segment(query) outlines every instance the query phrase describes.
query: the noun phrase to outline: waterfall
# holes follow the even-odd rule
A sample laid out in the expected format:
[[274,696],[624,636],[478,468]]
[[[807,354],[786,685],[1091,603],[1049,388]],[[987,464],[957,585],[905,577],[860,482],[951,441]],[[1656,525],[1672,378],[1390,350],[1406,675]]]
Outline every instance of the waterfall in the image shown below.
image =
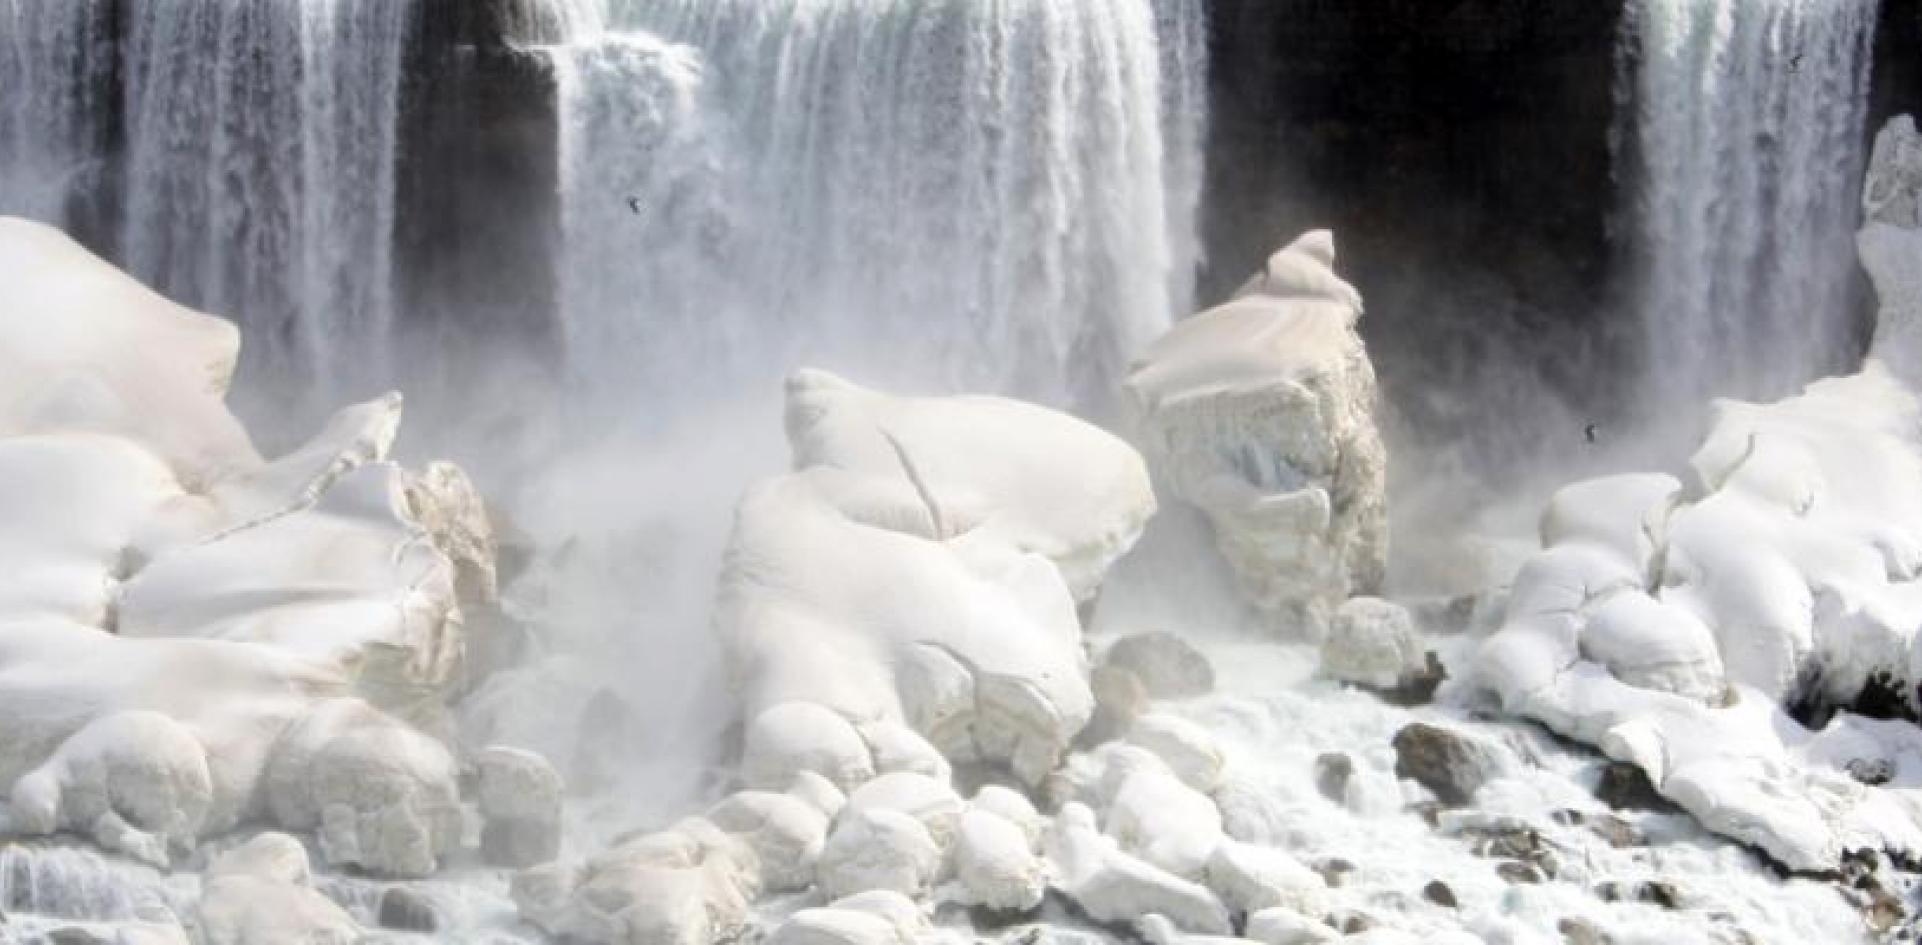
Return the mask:
[[109,107],[107,82],[112,63],[110,0],[0,0],[0,117],[0,214],[22,215],[58,225],[71,225],[69,205],[101,190],[101,157]]
[[571,338],[601,341],[584,354],[667,384],[719,379],[731,367],[756,384],[802,360],[819,360],[887,385],[1006,390],[1058,403],[1102,401],[1129,359],[1187,304],[1194,265],[1193,215],[1199,192],[1204,49],[1200,0],[891,0],[627,0],[609,18],[616,29],[644,30],[661,40],[612,35],[595,47],[561,50],[565,250],[562,300]]
[[1816,376],[1847,367],[1852,339],[1853,234],[1865,143],[1864,128],[1876,11],[1876,0],[1631,0],[1624,19],[1624,91],[1633,101],[1624,135],[1634,143],[1633,208],[1640,246],[1639,296],[1652,394],[1667,403],[1721,395],[1762,398],[1786,394]]
[[277,393],[315,385],[340,396],[340,389],[379,381],[392,310],[395,148],[403,45],[411,6],[402,0],[312,0],[234,3],[229,0],[176,0],[132,5],[126,46],[127,186],[123,249],[129,269],[176,300],[238,320],[254,355],[245,361]]
[[185,907],[195,899],[196,881],[189,876],[167,878],[149,867],[105,858],[91,849],[57,844],[12,842],[0,847],[0,907],[8,913],[26,913],[69,920],[92,921],[157,920],[170,914],[185,914]]

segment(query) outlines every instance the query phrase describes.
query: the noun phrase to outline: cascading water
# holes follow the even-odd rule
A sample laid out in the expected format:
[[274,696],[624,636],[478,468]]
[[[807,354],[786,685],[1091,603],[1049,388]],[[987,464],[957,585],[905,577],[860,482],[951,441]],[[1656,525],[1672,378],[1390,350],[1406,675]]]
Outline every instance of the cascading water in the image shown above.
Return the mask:
[[1786,394],[1811,378],[1846,367],[1853,329],[1851,308],[1856,194],[1863,168],[1865,117],[1877,3],[1872,0],[1632,0],[1625,15],[1623,89],[1635,107],[1623,112],[1633,146],[1634,203],[1641,257],[1639,305],[1645,329],[1650,395],[1667,404],[1718,395],[1764,398]]
[[576,354],[635,371],[667,386],[723,378],[731,365],[758,382],[805,358],[853,369],[880,383],[1012,391],[1059,403],[1104,401],[1127,359],[1186,305],[1194,266],[1193,213],[1199,190],[1203,20],[1197,0],[1009,0],[995,3],[640,0],[617,7],[611,22],[696,48],[701,56],[622,36],[562,52],[565,271],[562,296],[569,338],[601,341]]
[[22,215],[58,225],[70,225],[69,203],[102,189],[99,177],[108,104],[108,84],[100,80],[111,70],[111,0],[0,0],[0,101],[0,214]]
[[166,877],[147,867],[107,859],[91,849],[45,843],[13,843],[0,847],[0,907],[13,914],[16,925],[21,913],[66,920],[97,921],[126,921],[156,919],[183,913],[195,896],[196,882],[192,876]]
[[403,47],[411,4],[394,0],[305,0],[295,5],[217,0],[132,4],[126,46],[128,168],[123,250],[130,270],[177,300],[236,319],[259,354],[246,362],[281,391],[307,383],[340,397],[380,380],[391,315],[396,133]]

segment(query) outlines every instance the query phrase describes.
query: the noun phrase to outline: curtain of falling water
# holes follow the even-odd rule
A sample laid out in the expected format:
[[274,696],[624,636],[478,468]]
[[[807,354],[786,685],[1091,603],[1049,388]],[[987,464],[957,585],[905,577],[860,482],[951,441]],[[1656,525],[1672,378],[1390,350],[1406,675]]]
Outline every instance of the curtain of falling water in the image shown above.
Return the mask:
[[0,214],[22,215],[57,225],[69,225],[69,201],[105,186],[99,175],[108,105],[107,83],[112,61],[110,0],[0,0]]
[[239,321],[252,356],[243,360],[258,390],[294,397],[317,390],[324,401],[364,394],[385,381],[383,367],[392,303],[395,152],[402,51],[410,4],[402,0],[171,0],[132,5],[127,46],[127,193],[123,248],[129,269],[173,298]]
[[580,375],[603,377],[638,371],[671,388],[739,373],[757,380],[806,359],[841,367],[874,381],[912,387],[1011,391],[1058,403],[1097,403],[1107,398],[1128,358],[1187,305],[1194,266],[1193,214],[1199,188],[1203,82],[1199,0],[833,0],[632,0],[616,8],[610,22],[691,48],[668,53],[660,42],[618,36],[558,51],[563,74],[564,312]]
[[1817,376],[1847,367],[1854,318],[1850,309],[1857,188],[1863,168],[1864,127],[1876,0],[1632,0],[1625,16],[1625,89],[1635,108],[1623,113],[1634,141],[1638,184],[1633,195],[1641,259],[1639,303],[1645,327],[1651,394],[1663,403],[1699,401],[1708,396],[1775,397]]

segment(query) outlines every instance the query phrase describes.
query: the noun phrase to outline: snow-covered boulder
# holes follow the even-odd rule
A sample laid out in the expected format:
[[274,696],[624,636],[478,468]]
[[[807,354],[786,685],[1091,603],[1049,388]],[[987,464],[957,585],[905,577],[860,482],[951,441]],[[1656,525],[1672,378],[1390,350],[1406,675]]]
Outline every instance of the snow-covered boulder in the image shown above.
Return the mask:
[[1095,921],[1110,924],[1127,924],[1147,914],[1161,914],[1184,931],[1215,935],[1227,935],[1232,928],[1228,909],[1206,887],[1175,875],[1127,853],[1097,831],[1093,812],[1081,804],[1068,804],[1057,817],[1047,843],[1047,854],[1055,874],[1057,887]]
[[898,893],[876,891],[841,898],[825,906],[799,910],[774,930],[768,939],[769,945],[916,945],[927,940],[931,927],[915,903]]
[[591,945],[705,945],[737,935],[747,923],[749,906],[760,891],[757,880],[761,868],[751,847],[703,819],[689,818],[664,831],[631,838],[571,869],[554,863],[517,875],[513,892],[521,916],[554,936]]
[[1326,907],[1326,883],[1322,876],[1302,864],[1286,852],[1277,848],[1227,841],[1218,845],[1206,868],[1206,884],[1233,910],[1240,913],[1252,913],[1275,907],[1285,907],[1301,914],[1320,915]]
[[1126,735],[1127,743],[1146,749],[1159,758],[1176,777],[1193,790],[1205,794],[1213,792],[1222,782],[1226,759],[1223,749],[1204,726],[1175,715],[1164,713],[1149,713],[1136,720]]
[[943,852],[922,821],[909,814],[882,807],[858,808],[848,807],[837,817],[818,862],[817,883],[825,894],[838,897],[874,890],[885,890],[911,897],[924,893],[937,876],[944,859]]
[[307,854],[299,842],[286,834],[264,833],[214,858],[205,871],[202,893],[191,921],[197,941],[209,945],[281,945],[285,943],[347,943],[360,941],[365,933],[342,908],[313,888]]
[[1047,871],[1043,860],[1037,855],[1031,835],[1020,825],[996,813],[976,807],[962,816],[958,826],[952,858],[955,881],[961,892],[960,901],[970,905],[1005,911],[1027,911],[1039,905],[1047,887]]
[[814,770],[845,790],[885,769],[929,771],[926,756],[887,727],[908,726],[952,762],[1004,762],[1032,784],[1050,770],[1093,711],[1075,604],[1137,536],[1154,507],[1140,457],[1116,438],[1064,415],[998,398],[897,398],[868,391],[822,371],[801,371],[789,381],[787,423],[796,471],[755,486],[738,506],[715,617],[749,719],[744,769],[749,785],[778,790],[798,770]]
[[723,830],[743,840],[754,850],[761,865],[763,889],[776,892],[804,890],[814,883],[818,861],[824,846],[829,826],[829,816],[797,796],[760,791],[742,791],[728,797],[707,811],[707,819]]
[[1355,325],[1361,313],[1360,296],[1334,273],[1333,237],[1315,230],[1279,251],[1234,300],[1179,323],[1136,360],[1127,382],[1141,442],[1157,477],[1172,494],[1204,511],[1245,596],[1277,629],[1317,638],[1340,601],[1378,588],[1386,565],[1385,455],[1375,420],[1375,375]]

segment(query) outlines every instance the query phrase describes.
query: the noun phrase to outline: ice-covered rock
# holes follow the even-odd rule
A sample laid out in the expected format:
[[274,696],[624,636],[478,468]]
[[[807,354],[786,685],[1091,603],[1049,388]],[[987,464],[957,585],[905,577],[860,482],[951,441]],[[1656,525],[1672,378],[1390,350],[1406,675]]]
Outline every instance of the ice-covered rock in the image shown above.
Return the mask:
[[836,898],[873,890],[886,890],[913,897],[923,893],[936,877],[943,862],[943,852],[922,821],[909,814],[883,807],[857,808],[850,806],[837,817],[818,862],[817,883],[823,892]]
[[481,751],[474,759],[478,774],[477,801],[483,820],[481,843],[483,857],[491,864],[511,868],[525,868],[555,859],[560,851],[564,786],[560,773],[539,754],[521,749],[496,746]]
[[1127,382],[1143,447],[1158,478],[1172,494],[1204,511],[1247,599],[1278,629],[1318,637],[1340,601],[1378,588],[1386,563],[1385,456],[1375,421],[1376,379],[1355,325],[1361,313],[1359,294],[1333,273],[1333,236],[1318,230],[1281,249],[1233,301],[1179,322],[1133,365]]
[[1161,914],[1184,931],[1215,935],[1227,935],[1232,928],[1227,908],[1204,886],[1179,877],[1119,849],[1112,840],[1097,832],[1093,812],[1081,804],[1065,805],[1048,837],[1047,854],[1055,873],[1057,887],[1095,921],[1110,924],[1125,924],[1147,914]]
[[715,622],[743,694],[749,725],[745,774],[750,785],[778,790],[798,770],[815,770],[845,790],[887,768],[934,774],[914,743],[888,736],[889,726],[909,726],[953,762],[1004,762],[1032,784],[1050,770],[1093,711],[1075,606],[1115,558],[1131,545],[1154,506],[1140,458],[1121,441],[1079,421],[1043,409],[994,398],[897,398],[871,392],[821,371],[802,371],[789,381],[787,423],[796,471],[753,488],[740,504],[722,578]]
[[762,888],[779,892],[807,889],[814,882],[817,863],[825,843],[829,824],[828,816],[802,799],[791,795],[757,791],[742,791],[728,797],[708,811],[707,818],[719,828],[743,840],[755,851],[762,868]]
[[201,896],[192,919],[195,940],[206,945],[282,945],[286,943],[347,943],[360,941],[364,932],[346,911],[311,887],[311,873],[305,850],[297,840],[284,834],[266,833],[216,857],[206,868]]
[[768,940],[769,945],[914,945],[929,940],[930,926],[914,902],[896,893],[877,891],[840,898],[826,906],[799,910],[774,930]]
[[1246,922],[1246,933],[1249,938],[1267,945],[1323,945],[1337,941],[1343,936],[1317,918],[1312,918],[1285,907],[1272,907],[1250,914]]
[[1184,878],[1200,878],[1211,855],[1224,838],[1220,811],[1208,796],[1188,786],[1162,766],[1152,766],[1132,772],[1121,783],[1105,816],[1105,832],[1116,840],[1124,850]]
[[1032,839],[1023,827],[996,813],[976,807],[963,815],[959,823],[953,853],[953,868],[962,901],[970,905],[1005,911],[1027,911],[1039,905],[1045,892],[1048,878],[1045,864],[1036,853]]
[[841,815],[863,810],[890,810],[909,815],[922,823],[938,848],[947,851],[953,840],[966,804],[945,781],[912,772],[893,772],[877,777],[850,793]]
[[1205,727],[1176,715],[1164,713],[1150,713],[1137,719],[1126,735],[1128,743],[1148,750],[1162,760],[1173,774],[1189,787],[1204,794],[1214,791],[1222,781],[1226,758],[1220,745]]
[[592,945],[705,945],[737,935],[747,923],[749,906],[758,893],[759,866],[752,848],[701,818],[689,818],[664,831],[631,838],[571,869],[554,863],[521,873],[514,882],[514,898],[523,918],[555,936]]
[[1320,915],[1326,907],[1326,883],[1321,876],[1281,849],[1227,840],[1217,846],[1206,867],[1206,883],[1230,909],[1240,913],[1253,913],[1276,907],[1284,907],[1304,915]]

